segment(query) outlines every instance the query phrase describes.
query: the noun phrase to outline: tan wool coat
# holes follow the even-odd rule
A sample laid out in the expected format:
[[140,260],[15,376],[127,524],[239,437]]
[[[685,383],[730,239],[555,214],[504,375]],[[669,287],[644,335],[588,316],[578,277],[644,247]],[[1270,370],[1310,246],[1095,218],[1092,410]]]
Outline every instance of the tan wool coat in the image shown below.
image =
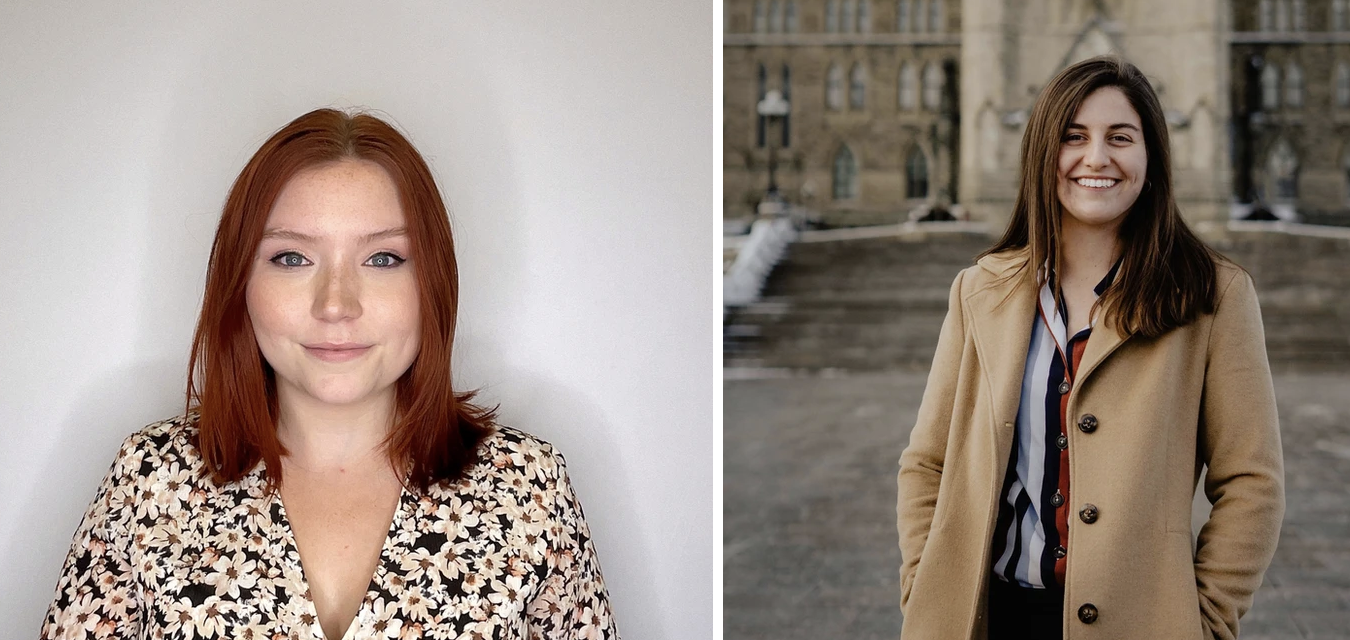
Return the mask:
[[[1235,639],[1241,616],[1248,610],[1276,549],[1284,508],[1282,448],[1260,310],[1250,275],[1222,261],[1217,268],[1217,310],[1159,337],[1125,336],[1102,314],[1088,340],[1067,405],[1070,477],[1068,549],[1063,629],[1065,639]],[[900,457],[897,505],[904,640],[984,639],[987,633],[986,597],[991,571],[991,541],[1011,446],[1038,291],[1033,267],[1003,283],[1000,278],[1028,261],[1027,250],[989,255],[958,275],[951,288],[949,306],[910,441]],[[1202,465],[1209,465],[1203,491],[1213,506],[1211,515],[1193,544],[1192,503]],[[1085,604],[1097,608],[1097,618],[1086,624],[1078,613]],[[1097,519],[1081,517],[1086,505],[1096,506]],[[1096,418],[1096,428],[1080,423],[1088,415]]]

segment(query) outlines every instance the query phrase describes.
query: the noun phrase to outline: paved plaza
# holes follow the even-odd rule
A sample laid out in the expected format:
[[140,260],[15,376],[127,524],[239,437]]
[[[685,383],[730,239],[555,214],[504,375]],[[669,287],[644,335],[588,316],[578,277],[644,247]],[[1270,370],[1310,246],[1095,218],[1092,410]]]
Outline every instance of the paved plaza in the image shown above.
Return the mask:
[[[736,370],[728,369],[725,386],[724,437],[724,630],[727,640],[897,639],[900,627],[898,572],[900,562],[895,519],[897,464],[916,414],[926,378],[925,372],[898,372],[769,379],[740,379]],[[1350,638],[1350,373],[1281,373],[1275,379],[1286,466],[1287,508],[1279,547],[1252,609],[1241,621],[1241,639]]]

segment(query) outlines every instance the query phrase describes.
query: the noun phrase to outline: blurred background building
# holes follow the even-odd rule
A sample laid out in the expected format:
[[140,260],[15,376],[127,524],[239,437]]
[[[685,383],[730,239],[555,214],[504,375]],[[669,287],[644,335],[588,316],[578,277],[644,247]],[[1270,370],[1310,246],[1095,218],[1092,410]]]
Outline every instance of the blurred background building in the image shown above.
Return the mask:
[[[1152,80],[1166,111],[1171,135],[1176,192],[1184,214],[1192,221],[1256,217],[1350,226],[1350,0],[727,0],[724,4],[724,215],[731,220],[752,218],[768,189],[771,164],[782,200],[808,211],[825,227],[885,224],[923,216],[1004,223],[1016,194],[1020,140],[1029,110],[1041,87],[1064,66],[1101,53],[1116,52],[1138,65]],[[786,115],[761,115],[758,105],[774,91],[789,105]]]

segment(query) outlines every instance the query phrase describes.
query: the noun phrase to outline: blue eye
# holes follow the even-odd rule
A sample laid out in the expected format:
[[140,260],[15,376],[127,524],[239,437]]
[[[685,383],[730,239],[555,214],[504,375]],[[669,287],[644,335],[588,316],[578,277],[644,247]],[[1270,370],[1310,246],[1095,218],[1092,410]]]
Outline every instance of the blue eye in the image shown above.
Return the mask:
[[394,268],[406,262],[405,259],[389,252],[380,252],[371,257],[372,260],[382,259],[386,261],[386,263],[381,265],[374,265],[380,268]]
[[[303,256],[295,252],[285,252],[275,256],[269,261],[283,268],[295,268],[304,265],[289,262],[289,258],[292,257],[303,259]],[[277,263],[278,259],[282,259],[282,263]]]

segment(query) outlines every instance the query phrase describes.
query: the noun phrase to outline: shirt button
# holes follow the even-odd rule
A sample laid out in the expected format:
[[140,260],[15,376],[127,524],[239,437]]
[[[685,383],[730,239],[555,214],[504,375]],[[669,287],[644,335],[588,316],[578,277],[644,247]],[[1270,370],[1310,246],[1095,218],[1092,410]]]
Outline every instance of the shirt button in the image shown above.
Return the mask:
[[1068,393],[1070,389],[1070,383],[1066,380],[1061,382],[1058,388],[1059,394],[1063,395]]
[[1096,417],[1091,414],[1084,414],[1078,422],[1079,429],[1085,433],[1092,433],[1098,426],[1098,421]]
[[1057,490],[1052,496],[1050,500],[1052,506],[1057,507],[1061,506],[1064,502],[1064,498],[1062,494]]
[[1067,550],[1064,546],[1060,545],[1054,548],[1054,554],[1056,558],[1065,558],[1067,554]]
[[1056,443],[1057,447],[1061,450],[1066,450],[1068,446],[1068,440],[1066,435],[1062,433],[1056,438]]
[[1086,504],[1079,514],[1080,518],[1084,523],[1089,524],[1096,522],[1099,516],[1099,509],[1094,505],[1090,504]]
[[1089,603],[1081,606],[1078,610],[1078,619],[1085,624],[1091,624],[1095,622],[1099,616],[1097,608],[1093,604]]

